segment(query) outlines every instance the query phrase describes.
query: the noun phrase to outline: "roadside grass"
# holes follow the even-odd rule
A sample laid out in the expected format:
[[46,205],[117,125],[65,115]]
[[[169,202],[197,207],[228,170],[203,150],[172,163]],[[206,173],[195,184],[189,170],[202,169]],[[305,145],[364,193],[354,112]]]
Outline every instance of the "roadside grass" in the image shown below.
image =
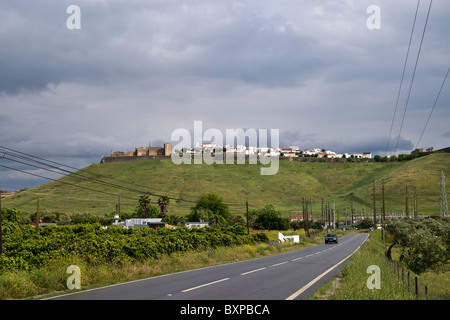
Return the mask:
[[[129,263],[113,265],[101,264],[97,265],[89,264],[78,257],[74,256],[67,260],[54,261],[52,265],[44,268],[27,271],[15,271],[0,275],[0,299],[32,299],[55,295],[65,292],[69,292],[66,281],[70,275],[66,273],[67,266],[74,264],[80,267],[81,273],[81,282],[82,290],[85,289],[155,276],[221,264],[247,260],[290,251],[298,250],[323,242],[323,232],[312,238],[303,237],[299,244],[295,244],[287,242],[280,244],[276,241],[278,231],[266,231],[270,240],[275,240],[268,243],[262,243],[255,245],[244,245],[218,248],[186,253],[179,253],[168,255],[163,255],[158,259],[149,259],[140,263]],[[297,234],[301,235],[303,231],[291,231],[283,234]]]
[[[410,273],[410,283],[408,288],[406,270],[403,273],[403,282],[401,270],[397,273],[389,262],[386,261],[384,254],[384,243],[381,237],[381,230],[377,230],[370,235],[370,239],[353,255],[348,263],[341,271],[341,272],[316,291],[309,299],[312,300],[417,300],[414,290],[414,274]],[[445,300],[449,299],[449,290],[450,272],[448,264],[444,271],[439,273],[433,272],[428,272],[418,277],[419,287],[419,299],[430,299]],[[380,269],[380,289],[368,289],[367,282],[372,273],[367,273],[367,268],[372,265],[377,265]],[[428,288],[428,296],[425,296],[424,287],[426,284]]]

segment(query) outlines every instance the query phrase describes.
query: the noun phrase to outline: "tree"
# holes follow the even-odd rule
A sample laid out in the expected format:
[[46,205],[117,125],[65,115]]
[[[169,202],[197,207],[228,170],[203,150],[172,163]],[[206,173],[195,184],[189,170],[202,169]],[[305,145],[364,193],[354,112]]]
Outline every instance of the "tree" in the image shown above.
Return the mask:
[[169,216],[165,217],[165,220],[164,220],[167,224],[177,226],[183,226],[185,221],[183,217],[175,215],[167,215]]
[[417,148],[411,152],[410,155],[410,159],[414,159],[419,157],[421,152],[423,152],[423,149],[421,148]]
[[297,220],[295,220],[290,223],[291,228],[295,231],[295,230],[302,229],[303,227],[303,221]]
[[254,229],[271,230],[287,230],[289,227],[289,218],[282,218],[280,212],[276,210],[273,206],[269,204],[262,209],[256,210],[252,210],[251,215],[256,217],[254,224]]
[[160,212],[161,216],[163,219],[167,216],[168,210],[167,208],[170,201],[169,197],[165,196],[161,196],[158,200],[158,205],[160,208]]
[[374,224],[373,219],[369,218],[364,218],[356,224],[356,227],[359,229],[369,229],[373,227],[375,227],[375,222]]
[[430,270],[437,270],[447,262],[450,258],[450,224],[447,220],[441,219],[428,219],[421,222],[413,219],[407,219],[397,220],[398,219],[388,222],[387,229],[388,233],[393,237],[393,241],[388,249],[387,254],[389,259],[391,255],[391,249],[396,245],[401,246],[401,252],[400,261],[409,269],[417,274]]
[[149,208],[150,201],[151,201],[149,196],[148,195],[144,195],[139,198],[139,206],[141,207],[142,211],[142,218],[148,218]]
[[195,206],[191,208],[191,213],[188,217],[193,219],[189,221],[201,221],[197,219],[208,219],[209,222],[215,219],[217,224],[225,224],[231,216],[228,206],[223,202],[223,199],[216,194],[212,193],[201,195],[196,202]]

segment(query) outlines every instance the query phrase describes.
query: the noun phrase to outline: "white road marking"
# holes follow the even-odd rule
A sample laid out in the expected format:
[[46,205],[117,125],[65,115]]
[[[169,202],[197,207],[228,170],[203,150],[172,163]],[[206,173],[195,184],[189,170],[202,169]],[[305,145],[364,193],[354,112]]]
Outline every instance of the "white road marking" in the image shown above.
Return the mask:
[[215,281],[204,284],[198,286],[183,290],[180,292],[186,292],[194,290],[207,286],[221,282],[231,279],[229,278],[226,278],[222,279]]
[[278,266],[283,264],[288,263],[288,261],[284,261],[286,262],[283,262],[272,265],[272,267]]
[[266,267],[261,268],[257,269],[242,273],[239,275],[245,275],[260,271],[266,269]]

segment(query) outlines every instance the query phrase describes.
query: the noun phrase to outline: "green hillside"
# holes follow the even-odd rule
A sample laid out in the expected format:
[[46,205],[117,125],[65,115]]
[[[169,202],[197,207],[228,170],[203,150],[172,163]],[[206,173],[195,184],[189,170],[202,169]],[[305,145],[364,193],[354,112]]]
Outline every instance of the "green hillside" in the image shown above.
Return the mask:
[[[239,164],[203,165],[176,165],[170,160],[99,164],[89,166],[73,174],[3,199],[3,207],[15,207],[24,212],[36,211],[37,196],[40,197],[40,211],[107,213],[115,211],[119,193],[121,212],[131,212],[137,206],[139,197],[146,192],[151,193],[152,204],[156,204],[158,196],[165,195],[172,199],[169,205],[169,214],[186,214],[197,198],[204,193],[214,192],[221,196],[235,213],[245,213],[245,201],[248,200],[250,208],[258,208],[271,203],[285,215],[294,210],[301,210],[302,197],[313,200],[313,212],[319,217],[323,199],[325,204],[335,202],[338,214],[343,215],[345,205],[349,210],[351,200],[358,214],[364,209],[366,213],[372,212],[372,180],[376,179],[377,212],[381,212],[381,179],[385,180],[385,195],[387,211],[401,212],[405,207],[405,186],[416,186],[418,213],[438,212],[440,189],[439,185],[441,169],[450,177],[450,154],[434,154],[410,161],[388,163],[374,162],[348,163],[281,161],[278,173],[272,176],[260,176],[261,165]],[[413,206],[413,189],[409,187],[409,205],[411,214]]]

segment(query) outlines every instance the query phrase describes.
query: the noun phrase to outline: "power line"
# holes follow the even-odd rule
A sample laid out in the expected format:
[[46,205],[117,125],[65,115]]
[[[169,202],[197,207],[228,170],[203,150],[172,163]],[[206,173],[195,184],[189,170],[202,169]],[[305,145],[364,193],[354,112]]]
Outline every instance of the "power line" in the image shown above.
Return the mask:
[[395,153],[397,150],[398,144],[402,129],[407,109],[411,92],[412,87],[415,79],[415,75],[419,58],[421,51],[422,46],[425,33],[428,22],[429,17],[433,0],[430,0],[430,2],[426,19],[420,43],[419,48],[416,59],[414,68],[411,82],[408,93],[404,111],[398,136],[395,148]]
[[[67,174],[75,176],[85,181],[87,181],[113,187],[119,189],[142,194],[146,194],[155,196],[159,197],[163,195],[156,194],[156,193],[128,187],[108,182],[78,173],[84,169],[78,169],[78,172],[75,172],[57,167],[53,165],[42,162],[46,161],[66,167],[76,169],[76,168],[60,163],[35,156],[24,153],[13,149],[0,146],[0,148],[13,151],[13,152],[20,153],[18,155],[9,151],[2,150],[4,154],[3,159],[16,162],[62,175]],[[48,167],[62,171],[63,173],[50,169],[27,163],[17,160],[6,157],[6,155],[12,156],[23,160],[38,163]],[[197,201],[183,199],[171,196],[169,198],[176,201],[182,201],[194,203]],[[132,183],[120,180],[105,176],[102,177],[112,180],[116,180],[123,183],[134,184]],[[39,161],[32,158],[40,159],[44,161]],[[22,154],[29,156],[30,157],[19,155]],[[43,177],[46,179],[50,179],[49,177]],[[25,170],[20,172],[27,173]],[[102,176],[102,175],[94,174],[98,176]],[[90,171],[84,170],[88,173]],[[146,186],[142,186],[146,188]]]
[[436,105],[440,95],[445,83],[447,78],[450,71],[450,66],[446,74],[439,91],[433,106],[431,110],[427,120],[421,134],[419,139],[416,145],[415,149],[419,148],[418,147],[424,132],[427,126],[432,114],[434,109]]
[[[92,178],[88,176],[83,175],[76,172],[72,172],[67,170],[62,169],[58,169],[64,172],[62,173],[54,170],[39,166],[31,164],[21,161],[9,158],[5,156],[4,159],[14,162],[27,165],[36,168],[45,170],[54,173],[64,175],[67,173],[78,178],[82,181],[87,181],[113,187],[115,188],[133,192],[135,192],[147,194],[154,195],[154,194],[136,189],[134,189],[118,185]],[[10,155],[9,153],[6,154]]]
[[[148,189],[153,189],[161,192],[168,193],[174,193],[169,191],[165,191],[142,185],[110,177],[96,173],[90,172],[89,170],[76,168],[68,165],[46,159],[33,155],[32,155],[6,147],[0,146],[2,148],[10,151],[10,152],[2,150],[5,156],[7,154],[28,161],[30,161],[45,165],[55,169],[60,170],[66,173],[73,174],[80,176],[82,176],[81,174],[76,172],[60,168],[61,166],[69,168],[75,170],[79,172],[82,171],[93,174],[93,175],[122,183],[130,184],[134,186],[142,187]],[[160,195],[151,192],[143,191],[137,190],[142,193],[151,195],[160,196]],[[39,159],[44,161],[58,165],[59,167],[40,161],[34,159]],[[98,181],[102,181],[91,177],[86,177],[89,179],[97,180]]]
[[[101,180],[97,178],[79,173],[84,171],[98,177],[102,177],[111,180],[147,188],[149,187],[117,179],[96,173],[94,173],[84,169],[78,169],[74,167],[53,161],[29,154],[6,147],[0,146],[0,151],[3,155],[2,159],[18,163],[62,175],[69,175],[77,178],[83,181],[94,183],[119,189],[134,193],[145,194],[161,197],[163,195],[156,193],[128,187],[121,185]],[[89,190],[117,196],[118,195],[107,192],[82,186],[78,184],[70,183],[28,172],[23,170],[1,165],[2,167],[38,177],[48,180],[66,184],[82,188]],[[195,203],[198,201],[180,198],[172,196],[168,196],[168,198],[177,202],[182,202]],[[233,207],[243,207],[244,204],[233,202],[227,202],[226,205]],[[61,168],[62,167],[71,168],[77,170],[77,172]],[[122,195],[120,196],[136,200],[136,198],[127,197]],[[185,206],[178,205],[180,208]],[[13,159],[9,157],[17,158],[17,159]],[[17,160],[18,159],[24,160],[24,161]],[[38,165],[30,163],[37,163]]]
[[401,91],[403,84],[404,77],[405,73],[411,45],[412,39],[414,32],[417,16],[418,11],[420,3],[420,0],[418,0],[417,6],[411,31],[408,47],[404,64],[403,69],[402,75],[399,88],[393,117],[388,138],[386,148],[385,155],[386,157],[389,145],[393,127],[394,122],[396,115],[397,110]]
[[[96,192],[97,192],[110,195],[117,196],[117,194],[115,194],[99,190],[86,187],[71,183],[59,180],[60,179],[54,179],[50,178],[40,175],[32,173],[22,170],[3,165],[0,165],[0,167],[2,167],[8,169],[13,170],[30,175],[32,175],[41,178],[59,183],[65,184]],[[123,197],[131,199],[137,200],[136,198],[126,197],[128,196],[121,196]]]

